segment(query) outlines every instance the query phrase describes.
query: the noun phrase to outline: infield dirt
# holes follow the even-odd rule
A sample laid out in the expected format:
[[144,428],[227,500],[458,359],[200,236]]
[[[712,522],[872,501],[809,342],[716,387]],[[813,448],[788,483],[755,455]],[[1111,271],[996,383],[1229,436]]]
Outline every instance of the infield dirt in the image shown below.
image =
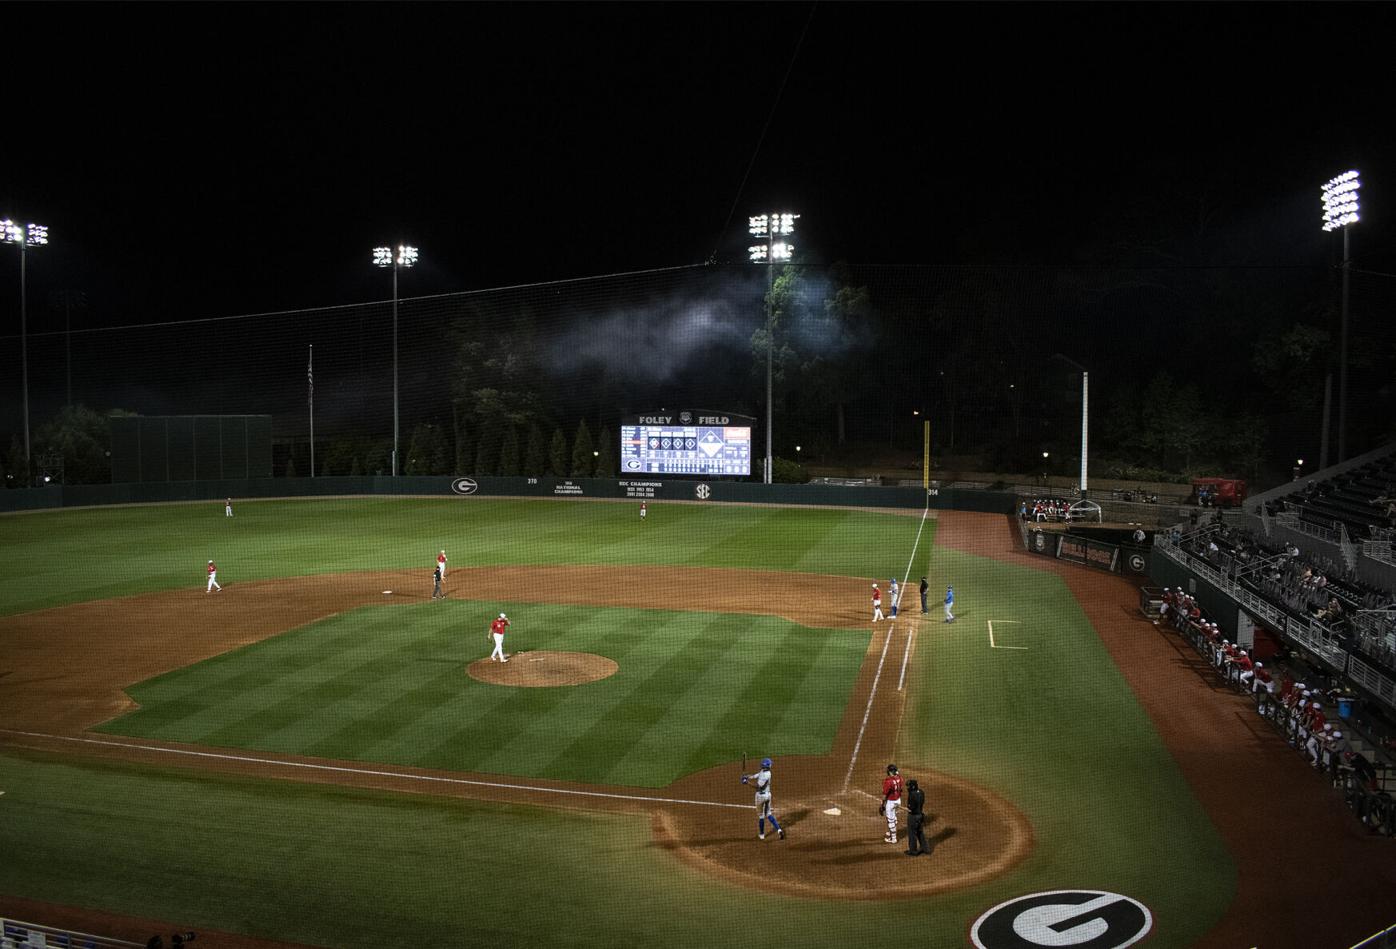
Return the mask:
[[[776,813],[786,821],[788,840],[757,841],[752,791],[740,783],[738,762],[688,775],[659,792],[529,779],[526,785],[494,775],[441,772],[364,764],[270,754],[218,756],[220,749],[92,734],[86,730],[133,707],[123,689],[143,680],[361,606],[427,601],[431,592],[416,570],[315,576],[234,584],[210,595],[200,588],[91,602],[0,619],[0,636],[8,643],[0,697],[0,744],[234,773],[408,792],[650,814],[659,844],[701,871],[772,891],[828,899],[907,898],[980,883],[1018,863],[1031,850],[1032,827],[1011,804],[981,787],[925,769],[902,768],[926,787],[934,815],[926,828],[935,853],[912,865],[897,846],[883,842],[886,824],[873,816],[904,708],[894,669],[913,649],[918,613],[874,625],[869,647],[828,756],[782,758],[776,765]],[[773,615],[817,629],[866,629],[869,578],[699,568],[552,566],[452,570],[448,594],[458,598]],[[515,673],[537,685],[574,685],[608,670],[596,662],[558,660],[547,671],[524,671],[550,663],[471,663],[470,674],[493,682]],[[462,635],[483,655],[485,615],[479,631]],[[886,863],[899,861],[896,886],[888,886]],[[823,813],[838,804],[839,816]]]

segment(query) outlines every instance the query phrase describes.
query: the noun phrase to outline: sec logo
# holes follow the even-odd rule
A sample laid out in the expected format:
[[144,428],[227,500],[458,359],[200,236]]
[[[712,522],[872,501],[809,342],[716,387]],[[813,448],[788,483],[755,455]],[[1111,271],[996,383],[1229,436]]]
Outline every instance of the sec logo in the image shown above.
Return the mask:
[[971,940],[978,949],[1039,949],[1043,947],[1077,947],[1081,949],[1122,949],[1141,940],[1152,928],[1152,914],[1142,903],[1129,897],[1104,891],[1086,890],[1061,890],[1023,896],[999,904],[977,919],[971,931]]
[[468,478],[459,478],[452,481],[451,488],[454,493],[461,495],[471,495],[478,491],[478,484],[475,480]]
[[710,487],[706,484],[698,484],[696,487],[695,492],[698,499],[705,500],[709,498],[711,493]]

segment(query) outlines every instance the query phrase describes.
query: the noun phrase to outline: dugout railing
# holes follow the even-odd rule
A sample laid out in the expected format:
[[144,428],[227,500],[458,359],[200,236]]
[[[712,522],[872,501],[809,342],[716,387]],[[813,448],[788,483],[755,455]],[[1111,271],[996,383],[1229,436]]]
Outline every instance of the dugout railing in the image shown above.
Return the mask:
[[0,916],[0,949],[32,949],[38,947],[69,949],[140,949],[147,944],[135,942],[18,920]]

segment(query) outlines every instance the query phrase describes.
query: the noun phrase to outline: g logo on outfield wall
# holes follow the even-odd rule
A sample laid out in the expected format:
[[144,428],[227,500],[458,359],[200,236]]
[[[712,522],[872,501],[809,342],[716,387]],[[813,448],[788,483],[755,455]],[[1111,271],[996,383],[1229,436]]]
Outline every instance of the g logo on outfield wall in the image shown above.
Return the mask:
[[1128,556],[1128,565],[1131,571],[1138,573],[1143,573],[1146,568],[1146,564],[1142,555],[1135,553]]
[[711,490],[709,485],[700,483],[696,486],[695,491],[696,497],[701,500],[707,500],[711,494]]
[[1086,890],[1060,890],[1022,896],[997,905],[977,919],[971,931],[971,940],[978,949],[1040,949],[1044,947],[1074,947],[1078,949],[1122,949],[1141,940],[1152,929],[1152,917],[1147,907],[1132,898],[1104,891]]
[[453,481],[451,485],[451,490],[455,493],[461,495],[470,495],[476,493],[479,488],[478,484],[475,480],[468,478],[458,478]]

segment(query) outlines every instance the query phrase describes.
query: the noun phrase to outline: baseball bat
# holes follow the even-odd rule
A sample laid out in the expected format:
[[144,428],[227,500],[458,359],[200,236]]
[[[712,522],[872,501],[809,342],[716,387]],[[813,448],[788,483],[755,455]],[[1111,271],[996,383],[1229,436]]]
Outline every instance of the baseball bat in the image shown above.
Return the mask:
[[745,752],[743,752],[742,755],[741,776],[745,777],[746,775],[747,756]]

